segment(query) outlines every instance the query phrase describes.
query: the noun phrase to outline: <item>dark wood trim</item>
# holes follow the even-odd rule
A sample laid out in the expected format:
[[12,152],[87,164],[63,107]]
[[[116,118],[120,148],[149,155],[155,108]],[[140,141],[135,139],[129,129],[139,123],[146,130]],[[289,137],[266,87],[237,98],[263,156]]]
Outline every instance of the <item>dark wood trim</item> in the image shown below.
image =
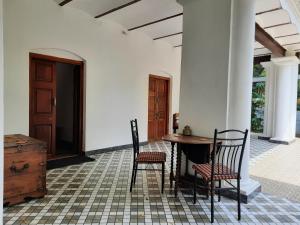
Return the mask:
[[265,29],[266,29],[278,27],[291,24],[290,22],[286,23],[283,23],[270,26],[264,27],[262,28]]
[[255,25],[255,40],[264,46],[271,51],[274,55],[279,56],[284,56],[286,52],[286,49],[281,46],[273,37],[269,34],[257,23]]
[[[84,119],[84,67],[84,62],[75,60],[57,57],[40,54],[33,53],[29,53],[29,78],[31,75],[31,71],[32,63],[33,59],[45,60],[47,61],[63,63],[79,66],[80,66],[80,75],[79,100],[80,101],[79,106],[79,129],[78,133],[79,133],[78,147],[79,155],[84,155],[83,131],[84,127],[83,125]],[[30,97],[31,95],[31,87],[30,85],[29,91]],[[29,104],[31,105],[31,98]],[[31,127],[31,123],[30,122],[29,127]],[[31,119],[28,120],[31,121]],[[31,80],[30,83],[31,85]]]
[[282,7],[278,7],[280,8],[275,8],[273,9],[260,12],[256,13],[256,15],[260,15],[272,12],[277,11],[282,9]]
[[281,38],[293,36],[299,35],[299,33],[293,33],[295,34],[284,35],[273,37],[276,38]]
[[140,28],[154,24],[167,20],[180,16],[184,15],[182,14],[184,13],[181,13],[177,14],[167,17],[154,21],[141,25],[134,27],[133,27],[127,30],[130,31],[135,30]]
[[99,18],[109,14],[116,11],[124,8],[136,3],[142,1],[140,0],[135,0],[131,1],[127,3],[120,6],[114,8],[106,12],[100,14],[94,17],[95,18]]
[[169,37],[179,35],[184,33],[182,32],[177,32],[179,33],[175,33],[163,36],[158,37],[153,39],[153,40],[157,40]]
[[65,0],[60,3],[58,4],[61,6],[63,6],[71,2],[73,0]]
[[[167,104],[167,109],[166,130],[166,134],[170,133],[169,132],[169,128],[170,106],[170,98],[172,93],[171,92],[171,78],[169,77],[160,76],[160,75],[149,74],[148,82],[150,82],[150,78],[158,79],[167,81],[167,93],[168,93],[167,97],[167,101],[166,106]],[[148,142],[152,140],[149,140],[149,132],[147,138],[148,138]],[[148,100],[149,98],[149,89],[148,91]],[[147,128],[149,125],[147,122]],[[147,121],[148,122],[148,118]],[[148,128],[147,129],[148,131]]]
[[79,154],[84,155],[84,145],[83,140],[84,120],[84,77],[85,65],[82,61],[82,63],[80,66],[80,90],[79,95],[80,100],[79,109],[79,139],[78,146]]
[[149,78],[153,78],[158,79],[170,81],[171,79],[168,77],[157,75],[151,74],[150,73]]
[[46,60],[51,61],[65,63],[75,65],[82,65],[83,63],[83,61],[74,60],[70,59],[63,58],[52,56],[40,54],[34,53],[29,53],[30,55],[30,59],[33,58]]
[[255,56],[253,61],[254,63],[254,65],[259,64],[263,62],[267,62],[271,61],[271,55],[265,55],[261,56]]

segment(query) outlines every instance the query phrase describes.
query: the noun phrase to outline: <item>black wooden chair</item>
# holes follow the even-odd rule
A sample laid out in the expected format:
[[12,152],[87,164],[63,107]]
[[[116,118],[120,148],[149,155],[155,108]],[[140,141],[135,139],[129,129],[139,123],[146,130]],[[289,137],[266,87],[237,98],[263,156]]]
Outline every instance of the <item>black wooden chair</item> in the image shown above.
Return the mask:
[[133,144],[133,163],[132,176],[131,181],[130,192],[132,192],[132,188],[136,181],[136,175],[138,170],[158,170],[156,169],[146,169],[148,168],[143,169],[139,169],[138,166],[140,164],[161,164],[162,180],[161,179],[162,184],[161,191],[163,194],[164,186],[164,175],[165,171],[166,153],[164,152],[140,152],[139,147],[139,139],[138,128],[137,119],[135,119],[130,121],[131,127],[132,136]]
[[[195,172],[194,187],[194,205],[196,202],[197,174],[198,174],[203,178],[205,185],[200,187],[200,188],[208,190],[211,196],[211,222],[214,223],[214,195],[216,191],[218,195],[218,201],[222,200],[221,199],[221,191],[236,190],[238,206],[238,220],[242,219],[241,218],[241,202],[240,189],[241,169],[243,156],[248,133],[248,130],[243,131],[235,130],[227,130],[218,132],[216,128],[214,136],[214,146],[212,151],[211,156],[210,164],[196,164],[192,167]],[[222,187],[222,181],[226,182],[230,186]],[[232,184],[232,180],[236,180],[236,185]],[[218,187],[215,187],[215,182],[218,182]],[[219,137],[219,135],[224,137]]]

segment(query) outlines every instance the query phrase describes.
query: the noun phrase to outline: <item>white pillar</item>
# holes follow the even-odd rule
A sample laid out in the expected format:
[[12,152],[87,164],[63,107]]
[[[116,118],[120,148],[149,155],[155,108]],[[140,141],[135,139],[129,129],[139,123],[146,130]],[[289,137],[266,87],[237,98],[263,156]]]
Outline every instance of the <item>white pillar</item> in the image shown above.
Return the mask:
[[273,58],[272,61],[275,65],[274,106],[273,124],[274,126],[272,137],[270,140],[274,142],[285,143],[287,144],[291,142],[295,139],[296,125],[296,115],[297,111],[296,107],[297,101],[297,95],[298,73],[298,67],[299,61],[296,56],[291,56],[287,57]]
[[263,137],[267,138],[271,138],[273,134],[273,119],[274,99],[274,90],[275,82],[274,63],[272,62],[265,62],[260,64],[265,68],[266,74],[265,93],[265,99],[264,118],[264,126]]
[[3,75],[4,71],[3,60],[3,7],[3,2],[4,1],[0,0],[0,225],[3,220],[3,171],[3,167],[4,165],[3,160],[4,156],[3,151],[3,112],[4,108],[3,101]]
[[[190,125],[195,135],[212,136],[215,128],[220,130],[232,128],[241,130],[250,129],[251,113],[251,102],[253,67],[255,20],[255,1],[243,0],[191,0],[187,1],[183,0],[178,0],[183,6],[184,19],[183,20],[183,39],[181,84],[180,99],[180,130],[187,124]],[[242,193],[247,196],[260,187],[258,183],[249,179],[249,154],[250,148],[248,139],[243,161],[242,172]]]
[[[231,37],[230,60],[229,74],[228,105],[227,104],[228,109],[227,116],[228,120],[227,129],[238,129],[243,130],[247,128],[250,134],[251,120],[251,113],[253,70],[254,44],[255,28],[255,1],[241,0],[232,0],[233,5],[232,12]],[[260,183],[250,179],[249,174],[250,146],[250,136],[249,134],[245,149],[242,166],[241,177],[242,177],[241,184],[241,188],[243,196],[249,196],[260,188]]]

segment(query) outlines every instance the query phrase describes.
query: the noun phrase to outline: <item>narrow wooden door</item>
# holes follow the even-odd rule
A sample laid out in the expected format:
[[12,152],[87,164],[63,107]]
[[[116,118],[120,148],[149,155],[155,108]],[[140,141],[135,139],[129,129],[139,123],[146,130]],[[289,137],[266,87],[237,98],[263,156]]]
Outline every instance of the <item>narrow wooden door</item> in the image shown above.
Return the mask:
[[30,136],[46,142],[48,149],[48,157],[55,155],[56,117],[56,66],[55,62],[54,62],[32,58],[30,64]]
[[149,87],[148,110],[148,140],[151,141],[160,140],[164,135],[168,133],[168,126],[169,104],[169,79],[156,76],[150,76],[149,81]]

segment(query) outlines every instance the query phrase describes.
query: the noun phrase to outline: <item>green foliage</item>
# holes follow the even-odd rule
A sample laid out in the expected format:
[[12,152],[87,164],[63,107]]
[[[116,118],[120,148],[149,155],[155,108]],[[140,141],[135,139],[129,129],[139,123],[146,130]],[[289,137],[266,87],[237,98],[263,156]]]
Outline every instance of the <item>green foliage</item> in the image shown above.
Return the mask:
[[254,64],[253,73],[253,77],[266,77],[266,72],[264,68],[261,64],[256,64],[255,66]]
[[[254,84],[253,82],[252,99],[251,122],[251,128],[252,132],[261,133],[263,132],[263,123],[264,115],[265,95],[265,82],[255,82]],[[258,65],[254,65],[254,77],[265,77],[266,73],[263,67],[259,64]]]

